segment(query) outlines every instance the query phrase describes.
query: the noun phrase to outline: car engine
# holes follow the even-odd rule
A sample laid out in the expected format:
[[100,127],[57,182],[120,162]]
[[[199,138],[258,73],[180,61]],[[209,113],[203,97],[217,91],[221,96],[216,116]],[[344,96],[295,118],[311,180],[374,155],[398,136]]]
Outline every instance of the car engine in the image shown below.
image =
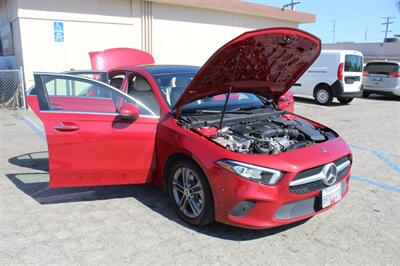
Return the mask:
[[248,115],[244,114],[239,114],[226,117],[223,127],[218,128],[217,121],[212,115],[200,116],[185,116],[183,119],[185,126],[205,136],[214,142],[228,150],[241,153],[256,154],[277,154],[305,147],[337,137],[336,133],[326,128],[318,128],[309,122],[297,116],[287,114],[286,111],[276,110],[262,110],[262,112],[252,113]]

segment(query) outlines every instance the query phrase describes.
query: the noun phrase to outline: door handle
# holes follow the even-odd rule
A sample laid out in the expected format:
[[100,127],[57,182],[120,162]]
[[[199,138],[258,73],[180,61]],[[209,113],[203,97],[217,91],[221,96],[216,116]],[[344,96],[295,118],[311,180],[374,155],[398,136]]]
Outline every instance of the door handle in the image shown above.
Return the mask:
[[78,125],[72,124],[67,125],[63,123],[55,126],[54,125],[54,129],[58,131],[75,131],[79,129],[80,127]]

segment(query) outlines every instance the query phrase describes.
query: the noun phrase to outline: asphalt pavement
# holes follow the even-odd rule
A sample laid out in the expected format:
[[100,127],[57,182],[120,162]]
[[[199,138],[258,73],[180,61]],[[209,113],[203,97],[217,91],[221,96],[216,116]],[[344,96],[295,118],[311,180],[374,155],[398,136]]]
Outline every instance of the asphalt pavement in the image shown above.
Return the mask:
[[40,121],[29,110],[0,112],[0,157],[0,265],[30,264],[97,265],[150,265],[190,264],[194,265],[221,264],[245,265],[314,264],[400,265],[400,102],[397,98],[377,97],[365,99],[356,99],[349,105],[344,106],[336,103],[328,107],[315,105],[312,100],[296,98],[295,112],[333,128],[349,143],[353,151],[354,161],[349,194],[332,209],[313,218],[293,225],[263,230],[241,229],[216,223],[205,228],[194,228],[181,221],[173,210],[166,193],[153,185],[137,185],[54,189],[48,188],[48,158],[46,142]]

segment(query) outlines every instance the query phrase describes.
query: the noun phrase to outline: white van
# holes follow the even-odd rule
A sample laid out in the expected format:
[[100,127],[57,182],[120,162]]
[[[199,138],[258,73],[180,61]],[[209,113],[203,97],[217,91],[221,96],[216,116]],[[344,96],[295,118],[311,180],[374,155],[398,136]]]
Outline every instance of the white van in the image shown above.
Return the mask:
[[296,83],[290,90],[296,95],[306,95],[313,96],[317,103],[323,105],[330,105],[335,96],[341,104],[349,104],[354,98],[362,95],[363,56],[359,51],[345,50],[322,50],[320,55],[318,58]]

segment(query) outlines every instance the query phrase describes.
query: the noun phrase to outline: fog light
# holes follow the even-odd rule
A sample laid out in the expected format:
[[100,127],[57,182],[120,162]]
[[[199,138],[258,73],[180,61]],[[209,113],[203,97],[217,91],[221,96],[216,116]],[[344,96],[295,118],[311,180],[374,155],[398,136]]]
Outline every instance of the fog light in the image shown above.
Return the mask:
[[255,201],[247,200],[239,202],[239,203],[235,206],[231,212],[231,215],[234,216],[238,217],[242,216],[246,214],[252,209],[255,204]]

